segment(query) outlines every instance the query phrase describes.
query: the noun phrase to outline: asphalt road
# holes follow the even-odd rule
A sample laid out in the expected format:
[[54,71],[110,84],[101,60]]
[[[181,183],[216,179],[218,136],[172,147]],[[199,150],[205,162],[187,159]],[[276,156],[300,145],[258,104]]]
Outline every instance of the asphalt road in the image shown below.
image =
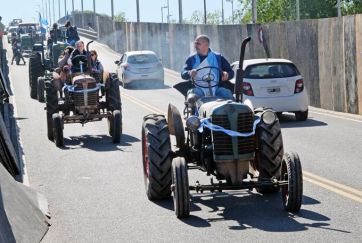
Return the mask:
[[[141,140],[141,126],[143,116],[150,113],[161,112],[165,113],[169,102],[183,109],[183,96],[170,87],[181,79],[176,72],[166,70],[165,87],[156,89],[145,89],[121,90],[123,109],[123,136],[120,145],[113,145],[107,133],[107,121],[86,124],[83,128],[80,124],[65,125],[65,148],[60,149],[47,139],[44,105],[30,98],[28,84],[28,67],[12,65],[10,69],[20,134],[26,163],[26,176],[32,188],[41,192],[47,197],[52,217],[51,221],[52,225],[42,242],[251,242],[362,242],[362,158],[361,154],[362,142],[362,117],[330,112],[314,108],[306,122],[295,122],[292,115],[285,115],[281,122],[285,150],[299,152],[304,172],[304,193],[302,209],[298,214],[290,214],[284,211],[280,195],[263,196],[255,192],[245,191],[236,191],[212,194],[208,193],[200,194],[192,193],[191,201],[191,218],[179,221],[174,215],[172,201],[149,202],[145,193],[142,170]],[[96,49],[103,64],[109,70],[115,72],[115,60],[120,56],[101,44],[93,44],[92,48]],[[190,184],[194,184],[197,179],[207,183],[209,179],[201,172],[193,171],[190,175]]]

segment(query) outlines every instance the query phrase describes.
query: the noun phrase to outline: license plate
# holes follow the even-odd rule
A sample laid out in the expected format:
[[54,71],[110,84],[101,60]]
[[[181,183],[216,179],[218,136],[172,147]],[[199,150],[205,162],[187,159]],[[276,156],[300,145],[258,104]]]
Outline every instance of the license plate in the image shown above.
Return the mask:
[[280,87],[269,87],[271,88],[267,88],[268,93],[279,93],[280,91]]

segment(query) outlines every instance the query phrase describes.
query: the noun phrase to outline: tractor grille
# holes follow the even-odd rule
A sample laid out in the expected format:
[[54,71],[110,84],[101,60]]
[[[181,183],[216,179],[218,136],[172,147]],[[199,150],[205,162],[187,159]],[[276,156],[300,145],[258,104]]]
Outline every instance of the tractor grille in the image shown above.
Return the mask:
[[[215,155],[233,155],[232,138],[228,135],[222,132],[212,132],[213,138],[214,147],[214,151]],[[239,113],[237,121],[237,131],[243,133],[252,132],[253,128],[253,124],[254,120],[253,115],[250,111],[250,113]],[[249,137],[237,137],[238,145],[238,154],[249,153],[254,152],[255,146],[254,136]],[[226,129],[231,129],[230,123],[227,115],[213,115],[212,118],[212,123],[220,126]]]
[[[74,102],[75,106],[82,106],[80,107],[89,106],[96,106],[98,101],[98,91],[91,91],[93,92],[78,93],[74,93]],[[94,82],[84,82],[82,83],[76,83],[75,86],[75,90],[77,91],[91,89],[96,88],[96,83]]]

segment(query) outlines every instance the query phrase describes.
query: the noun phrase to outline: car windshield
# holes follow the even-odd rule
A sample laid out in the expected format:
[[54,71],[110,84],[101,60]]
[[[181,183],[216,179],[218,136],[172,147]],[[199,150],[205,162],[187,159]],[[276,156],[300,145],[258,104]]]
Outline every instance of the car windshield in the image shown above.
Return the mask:
[[154,55],[150,54],[141,54],[137,55],[133,55],[128,57],[127,62],[131,64],[145,64],[158,62],[158,58]]
[[11,33],[16,32],[17,28],[9,28],[9,32]]
[[280,78],[284,78],[296,76],[300,75],[299,71],[297,69],[293,64],[289,63],[265,63],[263,64],[258,64],[250,66],[245,70],[244,77],[250,79],[261,79]]

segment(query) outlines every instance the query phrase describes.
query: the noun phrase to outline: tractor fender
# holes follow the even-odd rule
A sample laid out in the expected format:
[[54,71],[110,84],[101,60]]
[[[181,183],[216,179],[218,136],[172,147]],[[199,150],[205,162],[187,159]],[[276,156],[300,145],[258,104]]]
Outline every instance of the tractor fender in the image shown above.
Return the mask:
[[170,134],[175,136],[176,138],[176,146],[179,148],[181,148],[185,146],[185,138],[184,127],[182,119],[180,113],[176,107],[174,105],[170,104],[169,103],[168,110],[168,119],[169,130]]

